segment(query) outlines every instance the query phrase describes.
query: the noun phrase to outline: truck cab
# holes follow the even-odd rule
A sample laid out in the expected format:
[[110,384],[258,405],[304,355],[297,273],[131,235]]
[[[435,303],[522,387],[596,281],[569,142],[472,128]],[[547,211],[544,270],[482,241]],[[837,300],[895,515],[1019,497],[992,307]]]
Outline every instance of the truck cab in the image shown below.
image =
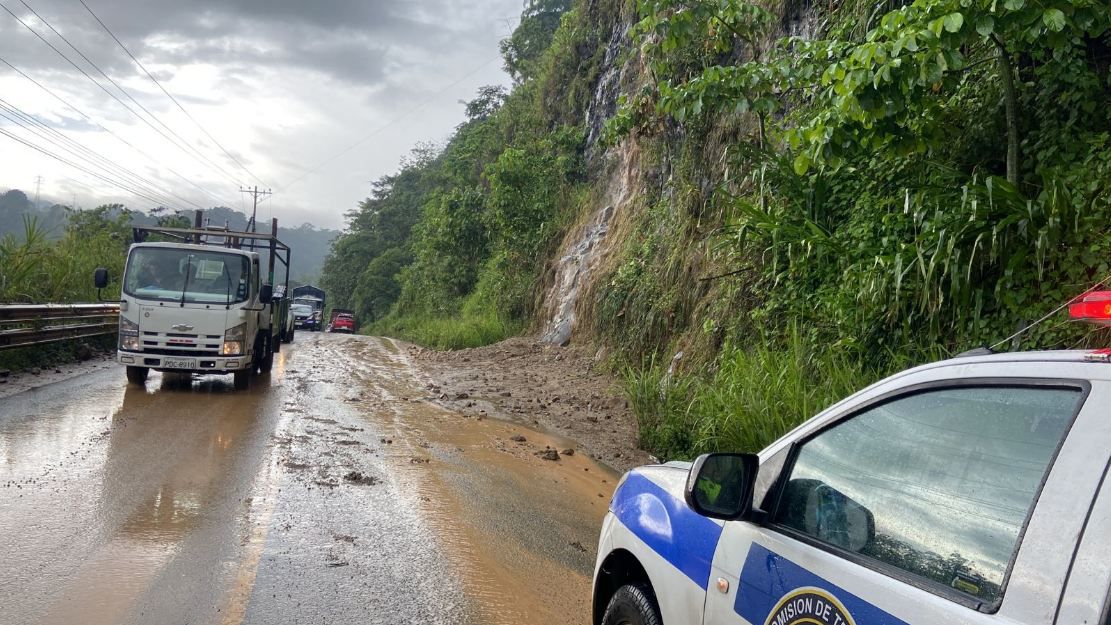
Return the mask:
[[[120,303],[118,361],[125,366],[129,382],[143,384],[151,370],[188,374],[232,374],[236,389],[246,389],[254,372],[269,372],[282,338],[282,321],[259,253],[250,248],[271,248],[271,266],[281,243],[268,235],[168,228],[154,230],[163,235],[178,235],[179,242],[144,242],[146,229],[136,228],[136,243],[130,247],[124,270]],[[243,243],[252,237],[273,239],[271,246]],[[98,276],[98,287],[105,281]]]

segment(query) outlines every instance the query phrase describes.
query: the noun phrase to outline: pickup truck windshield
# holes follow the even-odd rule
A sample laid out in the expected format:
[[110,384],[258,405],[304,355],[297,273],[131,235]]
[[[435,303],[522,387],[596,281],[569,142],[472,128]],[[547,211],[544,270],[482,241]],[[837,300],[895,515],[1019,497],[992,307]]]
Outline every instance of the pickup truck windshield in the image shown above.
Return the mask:
[[248,257],[236,254],[169,248],[150,247],[133,249],[128,260],[124,281],[124,293],[138,298],[187,303],[230,304],[246,301],[250,293],[249,283],[250,271]]

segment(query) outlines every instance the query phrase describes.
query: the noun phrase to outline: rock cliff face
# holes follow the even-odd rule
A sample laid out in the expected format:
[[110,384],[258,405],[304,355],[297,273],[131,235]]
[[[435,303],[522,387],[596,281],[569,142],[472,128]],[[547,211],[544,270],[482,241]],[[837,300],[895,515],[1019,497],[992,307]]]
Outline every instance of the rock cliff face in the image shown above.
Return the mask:
[[[634,8],[623,2],[625,8],[611,32],[590,101],[585,108],[586,150],[587,168],[593,179],[594,192],[549,265],[539,324],[544,342],[563,345],[583,337],[593,325],[582,317],[595,309],[589,300],[602,294],[623,250],[636,231],[638,212],[663,199],[671,211],[683,211],[676,199],[672,158],[689,147],[683,129],[670,127],[651,138],[630,137],[611,147],[601,142],[605,122],[615,114],[621,94],[636,94],[651,81],[632,34],[637,18]],[[724,172],[715,170],[736,129],[724,123],[717,133],[715,153],[704,152],[694,160],[693,171],[687,171],[688,180],[693,179],[703,204]],[[810,38],[822,29],[817,11],[811,9],[810,0],[787,0],[778,8],[781,18],[778,36]],[[690,301],[688,312],[706,303],[715,293],[703,283],[694,292],[683,295]],[[708,269],[703,253],[693,253],[684,271],[697,273]],[[587,10],[616,3],[621,0],[593,0],[587,3]]]
[[641,66],[635,54],[630,54],[633,44],[630,34],[635,16],[627,10],[613,29],[605,50],[601,70],[585,115],[588,170],[594,172],[597,192],[578,224],[569,231],[553,264],[543,307],[542,342],[560,345],[569,344],[579,325],[578,311],[583,299],[591,293],[599,276],[598,268],[620,248],[621,239],[612,235],[614,222],[626,220],[641,192],[638,147],[634,141],[627,141],[606,150],[600,143],[604,124],[617,110],[619,95],[639,80]]

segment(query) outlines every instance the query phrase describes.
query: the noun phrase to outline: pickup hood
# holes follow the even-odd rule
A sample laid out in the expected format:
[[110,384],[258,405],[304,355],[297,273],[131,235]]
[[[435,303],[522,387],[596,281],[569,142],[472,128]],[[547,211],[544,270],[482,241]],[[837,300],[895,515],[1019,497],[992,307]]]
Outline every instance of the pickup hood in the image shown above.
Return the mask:
[[683,493],[690,463],[669,463],[665,465],[651,465],[632,470],[623,477],[612,499],[610,511],[625,528],[651,549],[705,590],[708,583],[711,565],[724,522],[705,517],[697,513],[686,504]]
[[685,485],[691,463],[687,462],[670,462],[665,464],[649,465],[638,467],[629,471],[622,479],[615,494],[614,500],[628,481],[638,482],[648,481],[667,496],[683,502]]

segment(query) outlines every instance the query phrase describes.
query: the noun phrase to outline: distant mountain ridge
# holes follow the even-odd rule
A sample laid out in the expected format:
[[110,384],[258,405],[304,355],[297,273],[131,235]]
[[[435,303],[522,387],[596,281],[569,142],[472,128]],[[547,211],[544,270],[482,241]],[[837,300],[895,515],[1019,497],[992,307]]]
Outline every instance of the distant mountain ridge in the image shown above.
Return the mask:
[[[310,223],[305,223],[293,228],[279,224],[279,239],[291,247],[292,265],[291,278],[299,282],[312,282],[318,280],[332,240],[339,235],[339,231],[319,228]],[[0,238],[10,234],[18,238],[22,236],[24,229],[24,216],[31,216],[36,220],[37,226],[52,238],[61,238],[69,217],[68,207],[58,204],[36,207],[34,202],[22,190],[12,189],[0,194]],[[228,207],[214,207],[203,212],[207,225],[220,226],[226,225],[232,230],[244,230],[250,216]],[[179,214],[192,221],[193,211],[181,212],[166,210],[157,215],[127,209],[134,225],[156,225],[159,218]],[[268,232],[270,227],[269,219],[259,219],[257,231]]]

